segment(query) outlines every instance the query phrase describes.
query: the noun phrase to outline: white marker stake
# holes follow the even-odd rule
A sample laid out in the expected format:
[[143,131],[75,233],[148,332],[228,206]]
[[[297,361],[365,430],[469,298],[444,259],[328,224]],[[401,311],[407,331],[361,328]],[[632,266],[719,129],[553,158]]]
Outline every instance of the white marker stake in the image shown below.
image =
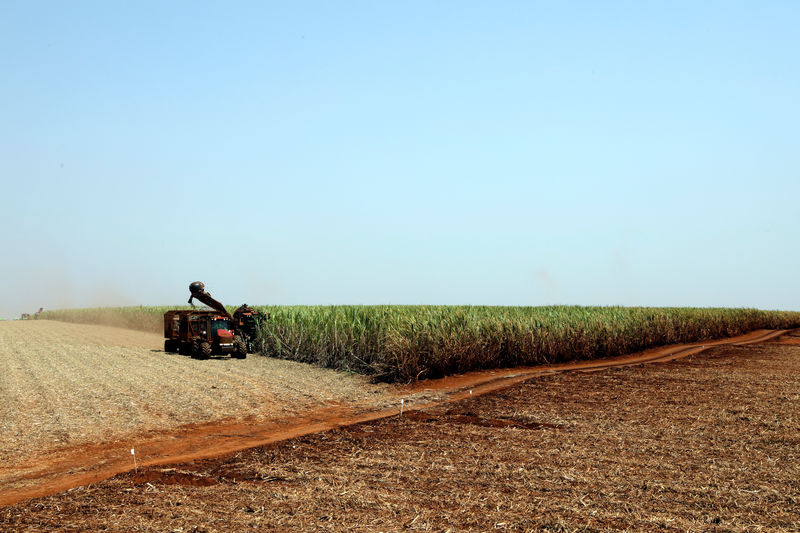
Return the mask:
[[472,389],[471,391],[470,389],[469,394],[472,395],[473,393]]
[[401,399],[401,405],[400,414],[402,417],[404,405],[404,399]]
[[135,473],[138,473],[138,470],[136,462],[135,453],[134,448],[131,448],[131,453],[133,456],[135,469]]

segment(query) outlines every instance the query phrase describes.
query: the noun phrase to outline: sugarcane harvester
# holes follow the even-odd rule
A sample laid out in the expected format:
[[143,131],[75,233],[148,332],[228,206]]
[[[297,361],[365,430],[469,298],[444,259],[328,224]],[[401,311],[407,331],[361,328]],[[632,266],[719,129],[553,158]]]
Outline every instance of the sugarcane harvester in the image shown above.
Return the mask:
[[[235,358],[245,358],[248,352],[253,352],[258,340],[258,332],[262,316],[259,312],[245,304],[239,307],[232,316],[222,303],[213,298],[205,289],[203,282],[192,282],[189,287],[191,295],[188,302],[194,308],[190,310],[171,310],[164,313],[165,351],[179,353],[201,359],[207,359],[213,354],[229,354]],[[195,309],[193,302],[194,298],[209,306],[209,310]]]

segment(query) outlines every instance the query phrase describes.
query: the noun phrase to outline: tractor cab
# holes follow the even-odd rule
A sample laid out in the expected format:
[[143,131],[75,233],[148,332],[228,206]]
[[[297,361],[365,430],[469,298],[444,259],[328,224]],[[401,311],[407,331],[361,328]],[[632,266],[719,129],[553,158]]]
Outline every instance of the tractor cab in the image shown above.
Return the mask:
[[234,330],[231,320],[225,316],[195,313],[189,315],[189,326],[192,338],[196,339],[200,339],[210,344],[212,349],[212,353],[230,353],[234,351]]

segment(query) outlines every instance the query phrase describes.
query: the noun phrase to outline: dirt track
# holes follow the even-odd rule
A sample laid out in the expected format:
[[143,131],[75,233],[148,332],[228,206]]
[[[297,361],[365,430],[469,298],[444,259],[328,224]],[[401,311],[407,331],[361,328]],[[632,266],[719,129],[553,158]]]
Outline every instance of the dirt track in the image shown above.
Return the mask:
[[[402,398],[406,409],[420,409],[512,386],[534,377],[565,370],[592,371],[610,366],[638,364],[646,361],[669,360],[694,354],[714,344],[667,348],[618,359],[523,369],[475,373],[403,388],[370,385],[362,378],[259,357],[250,357],[246,362],[225,360],[201,362],[161,352],[154,344],[162,339],[118,329],[46,322],[32,323],[3,323],[0,333],[9,366],[15,361],[26,366],[28,381],[47,380],[33,401],[22,402],[25,380],[4,377],[3,388],[13,392],[4,407],[4,449],[12,449],[22,438],[34,443],[29,454],[7,454],[0,475],[3,488],[0,504],[4,505],[102,480],[132,467],[131,447],[135,447],[140,465],[157,465],[210,457],[351,424],[383,418],[397,413]],[[35,417],[48,418],[53,425],[43,436],[33,431],[33,439],[25,428],[37,428],[24,420],[44,407]],[[739,338],[735,342],[759,342],[782,333],[759,331]],[[124,423],[115,425],[95,416],[94,406],[107,404],[113,419]],[[19,336],[37,337],[38,351],[25,354]],[[47,451],[47,437],[53,434],[67,442]],[[93,399],[84,410],[73,408],[88,396]],[[134,413],[139,415],[139,426],[125,423]],[[16,430],[18,438],[6,440],[9,427]],[[224,383],[210,393],[208,383]],[[9,405],[26,405],[14,413]],[[205,423],[186,425],[188,420],[201,420]],[[137,373],[135,387],[128,376]],[[101,430],[110,438],[95,438]],[[221,412],[227,420],[213,420]],[[84,430],[75,436],[74,426]],[[34,359],[40,366],[31,370]],[[141,413],[137,404],[148,407]],[[168,390],[173,396],[161,397]],[[76,399],[65,404],[64,398]]]
[[[274,443],[218,458],[148,468],[60,494],[0,509],[0,529],[35,531],[64,530],[229,531],[233,530],[398,531],[402,530],[633,531],[796,531],[800,521],[800,409],[800,337],[792,335],[764,344],[715,346],[701,355],[664,363],[580,372],[549,372],[499,392],[435,405],[374,421]],[[453,381],[475,384],[462,377]]]

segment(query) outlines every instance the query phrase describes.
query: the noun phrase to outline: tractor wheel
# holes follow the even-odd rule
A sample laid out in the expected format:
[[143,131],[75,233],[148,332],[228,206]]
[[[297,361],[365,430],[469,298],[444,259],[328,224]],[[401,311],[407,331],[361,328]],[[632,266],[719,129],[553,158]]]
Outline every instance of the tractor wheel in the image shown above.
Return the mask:
[[247,347],[245,341],[240,337],[236,337],[234,340],[234,350],[232,353],[232,357],[239,359],[244,359],[247,355]]
[[173,353],[177,351],[176,342],[176,341],[172,339],[167,339],[169,340],[165,340],[164,347],[164,351],[169,353]]
[[211,356],[212,350],[211,345],[207,342],[201,342],[199,345],[199,354],[198,359],[207,359]]
[[199,359],[201,354],[200,353],[200,344],[199,339],[193,339],[191,342],[191,357],[197,359]]

